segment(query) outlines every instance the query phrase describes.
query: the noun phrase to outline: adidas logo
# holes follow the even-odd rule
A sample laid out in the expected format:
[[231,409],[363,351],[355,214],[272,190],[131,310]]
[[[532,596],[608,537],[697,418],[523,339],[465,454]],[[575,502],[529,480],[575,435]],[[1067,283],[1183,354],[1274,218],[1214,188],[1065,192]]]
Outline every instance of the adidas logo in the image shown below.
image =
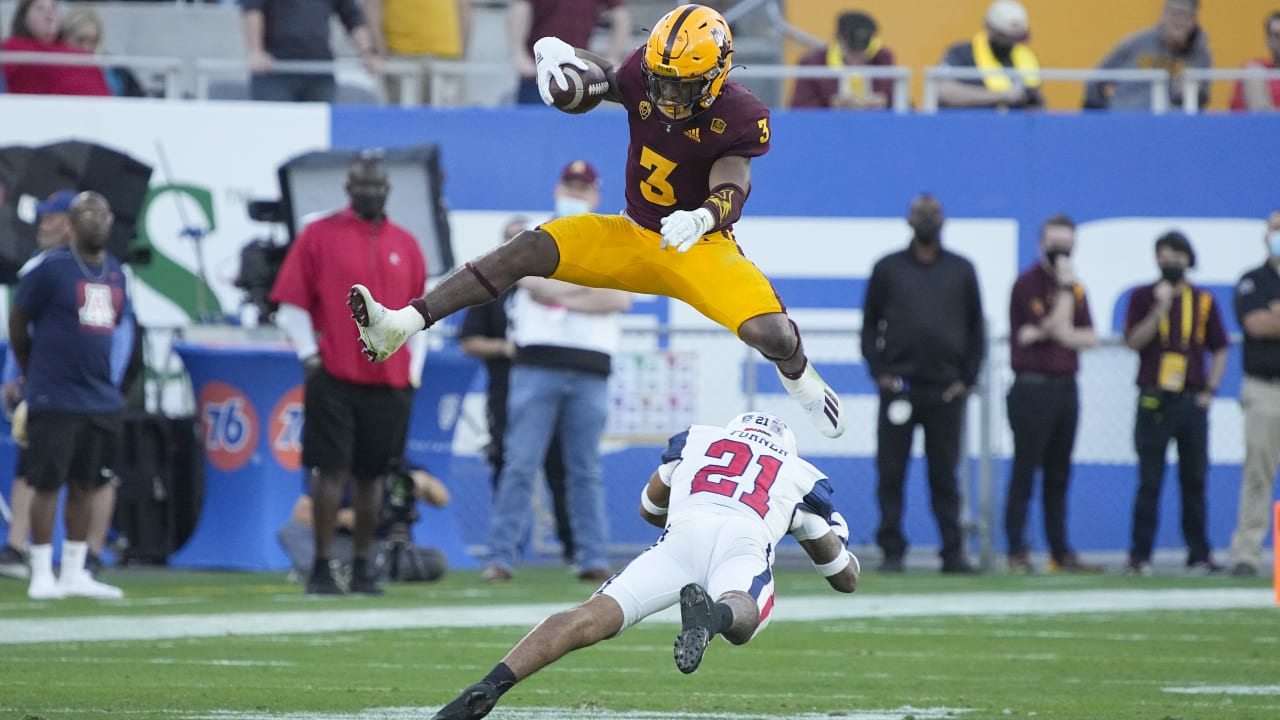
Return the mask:
[[684,131],[684,135],[689,138],[696,142],[700,142],[700,128],[695,128]]

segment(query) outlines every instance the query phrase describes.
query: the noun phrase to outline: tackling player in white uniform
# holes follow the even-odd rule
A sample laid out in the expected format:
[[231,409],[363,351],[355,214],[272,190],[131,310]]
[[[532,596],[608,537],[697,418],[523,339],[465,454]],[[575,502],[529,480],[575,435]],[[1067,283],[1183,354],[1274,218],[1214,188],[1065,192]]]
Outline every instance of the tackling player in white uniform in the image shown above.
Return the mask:
[[658,541],[602,586],[586,603],[546,618],[527,634],[483,680],[470,686],[434,716],[432,720],[473,720],[484,717],[514,684],[570,652],[616,635],[645,617],[680,602],[683,626],[674,644],[675,665],[685,674],[696,670],[711,639],[718,633],[734,644],[744,644],[767,624],[773,604],[772,564],[777,543],[790,531],[834,589],[850,594],[857,589],[859,562],[847,549],[848,527],[831,505],[832,488],[824,474],[797,455],[794,434],[784,422],[768,413],[748,412],[722,427],[695,425],[672,437],[658,467],[641,493],[641,516],[664,530]]

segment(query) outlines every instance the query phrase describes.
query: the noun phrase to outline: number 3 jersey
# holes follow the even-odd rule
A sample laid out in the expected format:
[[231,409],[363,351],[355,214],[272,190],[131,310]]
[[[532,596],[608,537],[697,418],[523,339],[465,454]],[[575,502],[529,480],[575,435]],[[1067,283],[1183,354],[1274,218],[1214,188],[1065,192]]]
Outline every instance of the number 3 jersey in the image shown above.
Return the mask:
[[627,110],[630,132],[630,142],[626,167],[626,214],[641,226],[655,232],[661,232],[661,219],[676,210],[695,210],[710,196],[710,170],[715,161],[726,156],[758,157],[768,152],[770,146],[769,109],[744,87],[731,79],[727,80],[719,97],[704,111],[687,120],[673,121],[663,115],[649,100],[641,65],[642,48],[629,55],[615,71],[622,106]]
[[748,521],[758,526],[759,538],[773,546],[790,530],[795,513],[800,507],[829,521],[833,509],[831,485],[823,473],[810,463],[749,430],[728,430],[722,427],[694,425],[670,439],[658,474],[671,490],[667,522],[671,529],[709,522]]

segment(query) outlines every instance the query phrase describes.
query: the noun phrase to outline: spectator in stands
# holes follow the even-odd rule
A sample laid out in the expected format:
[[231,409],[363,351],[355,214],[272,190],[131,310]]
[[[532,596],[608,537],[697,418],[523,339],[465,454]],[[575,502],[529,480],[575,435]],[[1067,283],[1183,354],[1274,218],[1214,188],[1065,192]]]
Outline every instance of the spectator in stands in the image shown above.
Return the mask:
[[1075,222],[1062,213],[1047,218],[1040,231],[1041,258],[1016,279],[1010,298],[1010,363],[1016,377],[1007,397],[1008,418],[1013,435],[1014,447],[1005,512],[1009,572],[1032,573],[1025,535],[1026,516],[1037,469],[1041,469],[1045,530],[1050,550],[1049,571],[1084,572],[1099,570],[1081,562],[1067,541],[1066,500],[1080,405],[1075,377],[1079,368],[1079,351],[1098,345],[1083,285],[1079,283],[1070,257],[1077,239]]
[[[497,299],[467,309],[459,334],[461,347],[464,352],[485,362],[488,378],[487,397],[487,425],[490,437],[485,453],[492,469],[491,483],[496,491],[505,464],[503,446],[507,422],[507,409],[510,368],[516,352],[516,344],[508,337],[509,325],[508,311],[515,288],[510,288]],[[551,439],[542,468],[551,493],[558,536],[561,542],[563,560],[570,565],[574,560],[574,547],[565,489],[565,471],[559,432],[555,431]],[[503,242],[509,241],[528,227],[524,217],[513,217],[503,229]]]
[[307,224],[290,247],[269,299],[280,304],[275,320],[289,338],[305,370],[305,392],[302,463],[313,472],[315,558],[306,587],[307,594],[341,594],[329,564],[337,514],[345,485],[354,479],[354,558],[348,591],[363,594],[381,594],[371,557],[382,497],[380,478],[393,468],[403,455],[413,396],[410,353],[421,356],[421,342],[377,365],[366,361],[351,349],[359,345],[344,298],[330,290],[349,285],[353,277],[370,277],[387,292],[407,302],[424,291],[427,276],[426,263],[416,238],[386,217],[385,204],[390,189],[385,164],[377,153],[363,152],[349,167],[346,188],[350,206]]
[[[1178,106],[1182,101],[1182,73],[1185,68],[1211,68],[1212,62],[1207,34],[1198,25],[1199,0],[1166,0],[1156,27],[1131,34],[1115,47],[1099,64],[1099,69],[1164,69],[1170,74],[1169,93],[1171,103]],[[1097,81],[1086,84],[1084,104],[1085,109],[1153,110],[1152,82],[1147,81],[1131,81],[1125,82]],[[1199,106],[1204,107],[1209,102],[1209,83],[1201,83],[1199,87]]]
[[[838,17],[835,40],[826,47],[813,50],[801,57],[798,64],[802,66],[824,66],[833,68],[894,65],[894,55],[883,43],[877,32],[878,26],[871,16],[862,12],[845,12]],[[890,78],[868,80],[857,76],[846,79],[814,77],[796,79],[790,106],[796,108],[882,109],[889,106],[892,97],[894,81]]]
[[602,55],[617,66],[631,48],[631,16],[623,0],[512,0],[506,19],[507,39],[518,79],[516,102],[520,104],[543,105],[536,83],[533,44],[542,37],[553,36],[576,48],[589,49],[592,32],[599,18],[605,20],[611,27],[608,47]]
[[[419,101],[425,104],[432,101],[432,73],[436,60],[461,60],[466,54],[472,19],[471,0],[364,0],[364,7],[377,54],[389,59],[410,61],[417,64],[422,72],[419,88]],[[400,77],[387,75],[385,82],[388,101],[393,104],[401,104]]]
[[[103,25],[99,16],[90,8],[82,7],[68,13],[62,22],[59,36],[61,42],[91,54],[104,55]],[[144,97],[146,93],[135,75],[128,67],[123,66],[105,67],[104,75],[113,96]]]
[[1023,5],[1015,0],[997,0],[989,6],[984,18],[985,29],[977,33],[971,40],[958,42],[949,47],[940,64],[947,67],[960,68],[977,68],[988,72],[981,78],[959,79],[945,79],[938,82],[938,103],[943,108],[1038,108],[1045,104],[1040,90],[1039,63],[1035,54],[1026,43],[1029,36],[1028,15]]
[[[1206,530],[1206,477],[1208,461],[1208,413],[1225,371],[1228,341],[1216,300],[1209,290],[1193,286],[1186,278],[1186,271],[1195,266],[1195,253],[1185,234],[1172,230],[1156,239],[1155,253],[1161,276],[1155,283],[1133,288],[1126,311],[1124,338],[1127,345],[1140,354],[1137,381],[1139,392],[1134,435],[1138,457],[1139,485],[1134,505],[1132,540],[1127,572],[1141,576],[1149,573],[1169,441],[1176,441],[1181,499],[1183,535],[1188,546],[1186,566],[1191,572],[1212,573],[1222,569],[1212,558]],[[1205,372],[1204,353],[1212,353],[1211,367]]]
[[[392,581],[432,581],[440,578],[448,565],[444,554],[437,549],[414,546],[411,538],[405,535],[409,528],[395,526],[416,520],[416,511],[411,504],[403,502],[397,495],[403,491],[406,482],[412,486],[413,503],[422,502],[433,507],[445,507],[451,498],[443,483],[424,468],[406,464],[386,476],[383,489],[382,515],[376,534],[378,542],[375,564],[379,576]],[[294,574],[301,578],[307,577],[314,563],[314,508],[308,483],[304,483],[303,492],[296,501],[288,521],[277,531],[277,540],[290,559]],[[352,505],[351,484],[344,488],[336,520],[337,531],[330,560],[331,570],[335,576],[350,578],[352,565],[355,557],[352,539],[356,521]],[[391,557],[397,550],[401,553],[394,568]]]
[[[537,471],[543,464],[553,434],[560,436],[570,520],[580,580],[598,582],[608,579],[607,530],[600,447],[608,412],[608,379],[621,337],[619,314],[631,308],[631,294],[615,289],[585,287],[547,278],[532,276],[521,279],[512,301],[510,337],[517,346],[510,374],[506,430],[503,438],[505,462],[496,492],[489,534],[489,562],[482,576],[489,581],[509,581],[529,526],[531,494]],[[585,185],[574,208],[560,207],[575,215],[592,211],[599,202],[598,176],[592,165],[580,160],[570,163],[563,172],[557,198],[569,183]]]
[[[102,70],[99,66],[48,65],[11,62],[3,64],[4,86],[7,93],[94,96],[107,96],[112,95]],[[33,52],[71,54],[89,54],[84,50],[59,41],[59,7],[56,0],[21,0],[15,9],[10,35],[0,46],[0,50],[7,52]]]
[[375,50],[373,37],[356,0],[311,0],[307,2],[292,2],[284,0],[242,0],[243,18],[250,73],[250,96],[255,100],[295,102],[333,102],[336,96],[336,83],[332,72],[318,73],[279,72],[272,69],[276,61],[332,61],[334,57],[330,42],[330,16],[336,13],[349,34],[365,69],[374,76],[381,73],[382,62]]
[[[0,575],[21,579],[30,578],[27,560],[28,537],[31,525],[30,506],[36,491],[28,481],[25,422],[24,388],[25,383],[13,351],[9,347],[5,358],[0,395],[6,417],[11,419],[19,448],[9,502],[12,513],[5,544],[0,550]],[[73,236],[69,212],[77,193],[68,190],[55,192],[37,206],[37,257],[49,250],[70,245]],[[85,569],[96,576],[102,567],[101,557],[112,522],[117,496],[116,482],[113,475],[108,482],[103,482],[92,491]],[[113,333],[110,359],[112,380],[119,386],[125,377],[134,338],[137,330],[134,316],[130,313],[124,317]],[[33,258],[19,272],[19,276],[38,264]]]
[[944,212],[937,198],[924,193],[913,200],[907,220],[914,234],[907,249],[882,257],[873,267],[864,299],[861,347],[868,371],[880,390],[877,457],[880,521],[876,539],[883,553],[881,572],[903,572],[907,541],[901,529],[904,482],[916,425],[923,426],[932,505],[942,540],[940,552],[943,573],[971,573],[975,571],[964,556],[959,519],[959,498],[956,469],[961,450],[961,434],[968,392],[976,383],[985,352],[984,319],[976,273],[970,261],[941,247]]
[[1232,575],[1250,576],[1257,575],[1261,559],[1261,545],[1270,524],[1270,513],[1277,468],[1280,463],[1280,210],[1275,210],[1268,217],[1265,239],[1268,259],[1260,266],[1246,273],[1237,284],[1234,299],[1236,316],[1244,334],[1243,351],[1244,378],[1240,390],[1240,400],[1244,414],[1245,454],[1237,523],[1231,542]]
[[[129,312],[129,299],[123,268],[105,249],[114,218],[107,200],[95,192],[77,194],[69,213],[73,234],[72,243],[42,253],[19,280],[10,313],[9,330],[14,354],[26,380],[28,412],[26,460],[27,479],[35,491],[30,510],[31,532],[29,598],[44,599],[78,596],[110,599],[124,596],[119,588],[98,582],[85,569],[93,489],[112,479],[106,463],[114,456],[124,403],[111,372],[112,331]],[[54,578],[52,562],[52,538],[60,488],[68,486],[64,515],[66,526],[59,577]]]
[[[1233,111],[1272,112],[1280,107],[1280,78],[1267,79],[1263,77],[1246,77],[1236,83],[1230,106]],[[1271,57],[1247,61],[1242,67],[1273,71],[1280,67],[1280,10],[1268,16],[1265,23],[1266,43]]]

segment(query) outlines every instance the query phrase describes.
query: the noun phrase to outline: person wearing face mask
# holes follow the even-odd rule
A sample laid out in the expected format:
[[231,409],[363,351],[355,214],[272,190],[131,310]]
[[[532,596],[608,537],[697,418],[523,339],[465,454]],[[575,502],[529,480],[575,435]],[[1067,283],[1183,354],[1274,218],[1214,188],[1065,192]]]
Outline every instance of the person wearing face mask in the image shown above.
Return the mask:
[[[516,353],[516,343],[508,337],[509,327],[508,309],[517,288],[513,287],[502,293],[499,298],[467,309],[459,333],[460,346],[463,352],[484,362],[488,376],[488,384],[486,392],[487,422],[490,439],[483,452],[491,465],[491,487],[496,491],[505,463],[503,444],[506,432],[510,369]],[[551,494],[557,534],[561,544],[562,557],[566,564],[572,565],[575,553],[565,489],[565,474],[559,435],[558,431],[552,436],[542,468]],[[508,242],[529,226],[525,217],[517,216],[509,219],[503,229],[502,242]],[[557,199],[557,216],[563,216],[564,211],[572,210],[571,204]]]
[[[1120,42],[1098,65],[1098,69],[1163,69],[1170,73],[1168,90],[1171,104],[1176,107],[1181,105],[1183,89],[1182,72],[1186,68],[1207,69],[1213,66],[1207,33],[1198,25],[1199,0],[1165,0],[1157,26],[1133,33]],[[1149,111],[1153,109],[1152,84],[1148,81],[1129,81],[1125,82],[1095,81],[1085,85],[1084,109],[1136,110]],[[1209,83],[1199,83],[1199,107],[1205,107],[1209,100]]]
[[1245,454],[1237,522],[1230,548],[1231,571],[1232,575],[1248,577],[1258,574],[1261,561],[1261,545],[1269,526],[1269,517],[1277,468],[1280,463],[1280,210],[1275,210],[1268,217],[1265,239],[1268,257],[1262,265],[1244,274],[1236,286],[1234,308],[1244,335],[1243,348],[1244,377],[1240,391],[1240,401],[1244,412]]
[[874,266],[866,288],[860,346],[867,367],[880,392],[877,440],[878,499],[881,517],[876,539],[883,553],[882,572],[903,572],[907,541],[901,529],[904,484],[915,426],[923,426],[932,506],[941,536],[941,570],[945,573],[974,573],[964,553],[959,520],[959,497],[956,473],[967,394],[977,380],[985,352],[984,319],[976,272],[970,261],[940,246],[945,213],[938,199],[925,193],[913,199],[907,220],[914,234],[907,248],[881,258]]
[[1044,98],[1040,91],[1039,63],[1037,57],[1026,43],[1030,35],[1027,12],[1018,0],[996,0],[989,7],[984,17],[984,30],[979,32],[970,40],[958,42],[949,47],[939,65],[957,68],[976,68],[989,71],[983,78],[945,79],[938,82],[938,104],[944,108],[1043,108]]
[[370,558],[383,495],[380,479],[402,458],[413,396],[425,348],[418,340],[380,365],[369,363],[349,350],[358,340],[343,295],[332,291],[364,278],[406,303],[423,292],[427,278],[426,261],[414,236],[388,218],[384,209],[390,189],[385,166],[378,152],[362,152],[349,167],[346,186],[350,206],[307,224],[292,243],[269,298],[280,305],[275,320],[290,340],[305,370],[305,398],[302,463],[310,472],[315,554],[306,589],[307,594],[342,594],[330,570],[331,548],[343,491],[349,479],[354,481],[354,557],[349,592],[364,594],[382,594]]
[[1005,526],[1008,543],[1008,570],[1016,574],[1033,572],[1024,531],[1036,470],[1042,471],[1045,534],[1050,552],[1048,567],[1051,572],[1097,572],[1098,568],[1081,562],[1068,543],[1066,527],[1066,500],[1079,412],[1078,392],[1075,378],[1079,368],[1079,351],[1098,345],[1084,288],[1078,283],[1071,257],[1076,235],[1075,222],[1066,215],[1056,214],[1043,223],[1040,236],[1041,257],[1015,280],[1010,299],[1010,365],[1016,376],[1007,396],[1007,413],[1013,436],[1014,450],[1005,509]]
[[[608,412],[608,380],[621,338],[620,314],[631,308],[632,294],[616,289],[586,287],[548,278],[529,276],[518,281],[509,310],[510,328],[508,336],[516,347],[509,378],[506,429],[503,438],[504,463],[494,497],[488,540],[489,556],[481,578],[493,583],[511,580],[529,527],[531,493],[539,468],[544,466],[553,437],[559,437],[574,563],[579,580],[600,583],[612,576],[607,557],[607,516],[605,510],[600,448]],[[557,217],[594,210],[600,201],[598,176],[591,164],[578,159],[565,167],[555,191]]]
[[[1124,334],[1126,345],[1140,354],[1136,383],[1139,389],[1134,436],[1138,458],[1139,484],[1134,504],[1132,538],[1127,573],[1148,575],[1158,517],[1159,498],[1166,468],[1166,451],[1171,440],[1177,443],[1183,535],[1188,547],[1186,568],[1193,573],[1216,573],[1222,568],[1213,561],[1206,529],[1205,485],[1208,462],[1208,412],[1225,372],[1228,340],[1217,302],[1208,290],[1195,287],[1186,279],[1186,271],[1195,266],[1195,253],[1186,236],[1177,230],[1160,235],[1154,246],[1161,277],[1156,282],[1132,289],[1126,313]],[[1211,364],[1206,372],[1204,354],[1211,353]]]

